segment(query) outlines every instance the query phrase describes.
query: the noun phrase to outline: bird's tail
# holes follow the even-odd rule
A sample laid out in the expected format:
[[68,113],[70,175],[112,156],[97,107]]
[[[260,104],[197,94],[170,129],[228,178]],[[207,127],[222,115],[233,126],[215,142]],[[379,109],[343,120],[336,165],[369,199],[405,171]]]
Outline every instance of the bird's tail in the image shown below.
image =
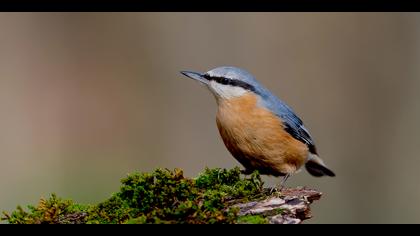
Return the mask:
[[312,175],[317,177],[326,176],[324,175],[334,177],[335,175],[335,173],[328,168],[326,166],[323,162],[317,155],[313,154],[309,154],[309,158],[305,165],[306,170]]

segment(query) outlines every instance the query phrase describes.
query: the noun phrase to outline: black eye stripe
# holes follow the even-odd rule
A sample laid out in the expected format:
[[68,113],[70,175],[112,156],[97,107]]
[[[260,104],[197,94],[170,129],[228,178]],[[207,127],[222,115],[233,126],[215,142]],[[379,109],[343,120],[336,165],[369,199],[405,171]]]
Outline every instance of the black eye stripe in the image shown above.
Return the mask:
[[235,79],[230,79],[223,77],[209,76],[211,75],[205,74],[204,73],[203,77],[210,81],[214,80],[215,81],[221,84],[234,86],[243,88],[247,90],[252,91],[255,93],[258,93],[255,88],[255,87],[243,81]]

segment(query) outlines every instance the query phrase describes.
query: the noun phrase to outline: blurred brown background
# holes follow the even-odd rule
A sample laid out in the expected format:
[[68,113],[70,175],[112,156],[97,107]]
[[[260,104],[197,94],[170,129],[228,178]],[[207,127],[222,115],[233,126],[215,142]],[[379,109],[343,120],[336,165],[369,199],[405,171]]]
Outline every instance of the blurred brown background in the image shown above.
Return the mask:
[[[94,203],[103,200],[118,190],[120,178],[133,171],[150,171],[158,167],[183,168],[187,176],[195,176],[205,167],[234,167],[238,164],[225,148],[219,136],[215,123],[216,104],[212,95],[202,87],[178,74],[180,70],[206,71],[217,66],[230,65],[241,67],[251,72],[262,83],[290,105],[302,118],[315,139],[321,156],[337,174],[336,178],[313,178],[303,171],[289,180],[288,186],[305,185],[324,191],[324,199],[314,204],[314,218],[307,223],[420,223],[420,206],[416,202],[420,197],[419,147],[420,117],[419,96],[420,80],[420,15],[415,13],[0,13],[0,210],[13,210],[17,204],[32,204],[54,192],[63,197],[86,203]],[[266,177],[265,181],[269,186],[280,180]]]

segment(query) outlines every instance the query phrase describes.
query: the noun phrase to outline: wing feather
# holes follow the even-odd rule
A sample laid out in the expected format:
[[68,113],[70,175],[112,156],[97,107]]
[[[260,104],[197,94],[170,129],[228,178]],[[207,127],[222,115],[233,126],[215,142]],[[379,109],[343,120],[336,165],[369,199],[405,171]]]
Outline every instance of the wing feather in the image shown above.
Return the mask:
[[316,146],[310,134],[304,125],[302,121],[295,113],[292,109],[279,99],[267,91],[266,92],[267,97],[263,97],[263,105],[273,112],[280,118],[281,118],[285,126],[285,130],[291,135],[298,140],[304,143],[308,146],[310,153],[317,154]]

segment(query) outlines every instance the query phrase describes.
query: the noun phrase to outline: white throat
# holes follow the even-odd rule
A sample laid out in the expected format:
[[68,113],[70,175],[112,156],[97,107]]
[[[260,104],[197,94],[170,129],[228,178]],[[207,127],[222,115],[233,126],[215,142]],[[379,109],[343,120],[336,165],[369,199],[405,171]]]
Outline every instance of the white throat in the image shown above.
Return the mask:
[[245,89],[237,86],[227,85],[221,84],[214,81],[210,81],[208,85],[208,87],[217,99],[229,99],[242,96],[243,95],[248,92]]

